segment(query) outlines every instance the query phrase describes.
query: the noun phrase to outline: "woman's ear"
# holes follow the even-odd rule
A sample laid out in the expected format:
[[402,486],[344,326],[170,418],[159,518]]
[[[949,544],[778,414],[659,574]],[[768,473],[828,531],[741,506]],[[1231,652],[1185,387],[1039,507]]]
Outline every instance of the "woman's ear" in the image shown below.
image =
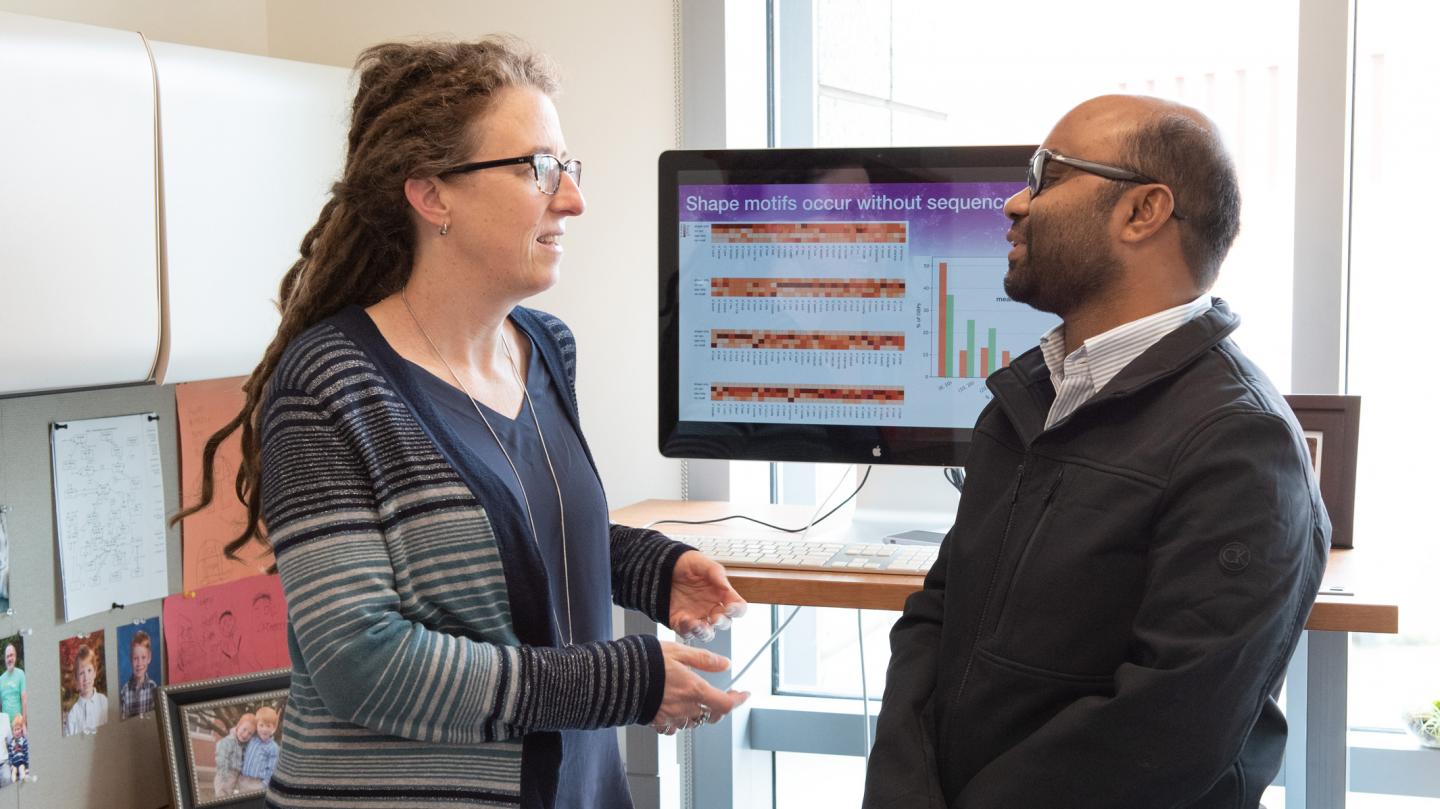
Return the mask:
[[408,178],[404,184],[404,193],[409,204],[424,221],[438,228],[448,225],[450,218],[449,208],[444,199],[442,182],[436,177]]

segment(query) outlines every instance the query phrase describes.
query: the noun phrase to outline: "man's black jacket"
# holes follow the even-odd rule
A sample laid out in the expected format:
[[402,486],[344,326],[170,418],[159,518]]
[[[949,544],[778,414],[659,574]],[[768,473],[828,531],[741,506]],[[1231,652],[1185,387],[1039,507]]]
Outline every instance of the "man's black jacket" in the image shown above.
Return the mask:
[[922,590],[911,596],[891,635],[892,658],[865,790],[865,809],[936,807],[975,809],[1253,807],[1281,765],[1286,725],[1273,699],[1320,583],[1331,533],[1300,430],[1279,392],[1227,337],[1239,322],[1217,298],[1213,307],[1146,350],[1088,402],[1048,430],[1043,427],[1055,392],[1038,348],[1028,352],[987,381],[994,398],[976,423],[960,511]]

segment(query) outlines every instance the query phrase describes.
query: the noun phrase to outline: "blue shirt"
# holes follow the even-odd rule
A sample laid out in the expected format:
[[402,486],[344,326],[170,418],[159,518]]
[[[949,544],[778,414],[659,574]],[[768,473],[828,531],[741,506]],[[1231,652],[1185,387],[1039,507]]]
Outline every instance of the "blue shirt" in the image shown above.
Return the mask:
[[279,744],[272,739],[266,742],[257,735],[250,740],[246,745],[241,773],[244,776],[258,779],[268,785],[274,770],[278,758]]
[[[579,435],[567,415],[561,391],[547,370],[539,350],[532,346],[526,386],[529,397],[514,420],[479,404],[496,435],[492,436],[466,394],[416,365],[411,364],[423,390],[467,448],[480,458],[513,494],[523,515],[526,499],[495,439],[503,443],[520,474],[531,508],[548,579],[550,599],[562,642],[572,640],[570,620],[573,616],[573,643],[612,639],[608,506],[600,483],[587,458]],[[555,809],[612,809],[632,806],[614,728],[562,731],[563,756],[558,781]],[[556,480],[563,494],[565,540],[562,547]],[[569,610],[567,617],[565,568],[568,554]],[[535,417],[544,433],[544,449],[535,426]],[[545,449],[554,465],[555,477],[552,481]]]

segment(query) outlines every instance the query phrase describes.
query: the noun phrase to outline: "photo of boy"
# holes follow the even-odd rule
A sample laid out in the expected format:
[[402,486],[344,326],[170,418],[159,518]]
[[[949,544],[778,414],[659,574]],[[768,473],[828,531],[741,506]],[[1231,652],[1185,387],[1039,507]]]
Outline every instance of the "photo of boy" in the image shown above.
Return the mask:
[[26,735],[26,721],[24,715],[15,717],[12,726],[12,735],[6,741],[7,756],[11,782],[17,782],[27,777],[29,761],[28,739]]
[[267,706],[259,709],[255,714],[256,724],[256,733],[246,746],[239,787],[241,791],[266,788],[273,773],[278,757],[279,746],[274,737],[278,729],[279,715],[275,709]]
[[66,736],[82,733],[95,733],[108,719],[108,700],[106,693],[104,666],[104,629],[83,637],[66,639],[60,643],[61,672],[62,676],[61,697],[62,733]]
[[120,649],[129,651],[118,660],[123,685],[120,692],[120,709],[122,721],[154,712],[154,690],[158,685],[160,668],[159,657],[159,619],[157,615],[146,621],[135,624],[124,625],[117,628],[117,643]]
[[247,713],[242,715],[233,728],[216,744],[215,755],[215,772],[213,784],[216,797],[231,795],[238,791],[237,787],[244,761],[246,745],[254,736],[256,728],[256,714]]

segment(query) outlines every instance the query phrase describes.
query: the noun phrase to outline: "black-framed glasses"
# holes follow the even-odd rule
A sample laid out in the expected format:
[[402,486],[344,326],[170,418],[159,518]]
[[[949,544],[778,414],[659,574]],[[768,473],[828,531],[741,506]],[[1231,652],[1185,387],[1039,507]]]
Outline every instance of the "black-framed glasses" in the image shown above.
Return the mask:
[[528,164],[532,167],[537,187],[543,194],[554,195],[558,191],[564,174],[568,174],[578,187],[581,180],[582,165],[579,159],[564,161],[551,153],[536,154],[462,164],[445,170],[438,174],[442,177],[456,174],[467,173],[497,167]]
[[[1027,174],[1027,184],[1032,199],[1040,194],[1046,186],[1045,172],[1046,164],[1052,161],[1082,171],[1115,181],[1143,184],[1164,184],[1147,176],[1125,169],[1059,154],[1047,149],[1042,148],[1037,150],[1031,158]],[[1186,219],[1178,211],[1172,209],[1171,216],[1177,220]]]

